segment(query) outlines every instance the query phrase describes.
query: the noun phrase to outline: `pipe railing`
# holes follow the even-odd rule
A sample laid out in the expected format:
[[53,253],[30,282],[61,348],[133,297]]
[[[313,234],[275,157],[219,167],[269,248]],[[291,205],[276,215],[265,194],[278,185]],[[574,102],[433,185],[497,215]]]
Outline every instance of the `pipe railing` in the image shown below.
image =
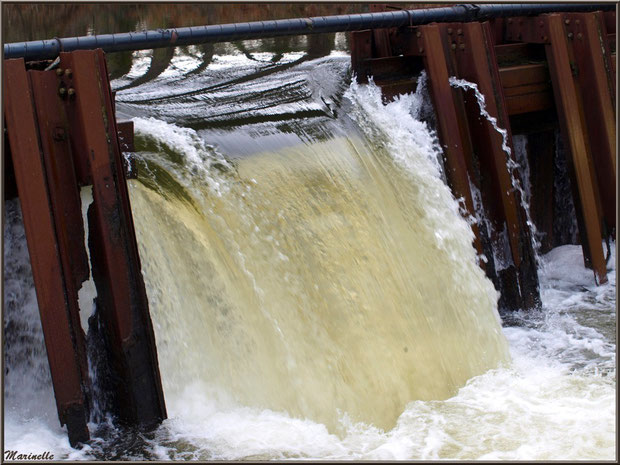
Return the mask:
[[434,22],[457,22],[478,21],[493,18],[536,15],[545,13],[608,10],[615,10],[615,3],[507,4],[463,4],[447,7],[317,17],[176,28],[124,33],[108,34],[12,43],[4,44],[4,58],[23,58],[28,61],[54,59],[63,51],[90,50],[100,48],[107,52],[116,52],[231,41],[336,32],[354,31],[368,29],[422,25]]

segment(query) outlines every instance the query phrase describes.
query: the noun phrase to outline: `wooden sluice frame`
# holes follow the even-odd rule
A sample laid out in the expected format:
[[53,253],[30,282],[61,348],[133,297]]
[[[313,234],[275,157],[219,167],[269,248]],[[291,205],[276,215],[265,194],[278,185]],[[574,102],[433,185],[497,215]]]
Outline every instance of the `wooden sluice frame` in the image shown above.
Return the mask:
[[[596,284],[606,282],[606,264],[601,240],[615,233],[616,212],[615,189],[615,13],[587,13],[547,14],[534,17],[500,19],[483,22],[434,24],[379,31],[352,32],[352,66],[360,82],[367,82],[369,76],[380,75],[375,81],[388,99],[400,91],[413,91],[417,85],[405,70],[426,68],[432,99],[436,110],[437,128],[444,151],[446,177],[455,197],[462,200],[469,214],[475,215],[470,184],[480,189],[486,213],[498,232],[504,224],[508,234],[512,265],[499,271],[489,252],[495,233],[474,228],[476,250],[485,252],[488,262],[483,267],[501,292],[500,306],[506,309],[532,308],[540,305],[535,253],[519,191],[512,187],[507,155],[502,149],[502,138],[489,122],[481,118],[473,93],[452,88],[447,79],[452,76],[475,83],[485,98],[486,110],[506,132],[513,165],[515,156],[512,142],[513,122],[520,133],[527,133],[529,144],[542,154],[538,157],[530,154],[530,163],[546,172],[532,175],[536,195],[534,215],[543,232],[552,233],[552,198],[540,198],[553,192],[553,140],[549,131],[557,119],[569,155],[568,162],[579,231],[586,265],[593,269]],[[383,72],[388,61],[396,76],[397,90]]]
[[93,387],[89,375],[85,338],[80,322],[78,291],[91,272],[86,251],[80,191],[81,186],[92,186],[94,200],[88,211],[89,245],[93,279],[97,290],[96,311],[103,334],[108,379],[102,380],[112,397],[112,411],[121,423],[150,429],[166,417],[154,337],[138,252],[125,177],[125,171],[104,55],[101,50],[61,53],[58,68],[47,71],[27,70],[23,59],[4,60],[4,114],[8,137],[8,146],[20,201],[47,352],[60,422],[67,426],[70,443],[74,445],[89,439],[88,423]]

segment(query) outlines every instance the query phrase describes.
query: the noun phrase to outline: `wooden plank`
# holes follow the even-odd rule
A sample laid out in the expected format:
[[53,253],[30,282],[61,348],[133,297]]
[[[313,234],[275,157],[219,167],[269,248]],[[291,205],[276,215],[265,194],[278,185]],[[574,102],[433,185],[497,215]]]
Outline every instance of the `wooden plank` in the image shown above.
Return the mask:
[[552,108],[554,104],[552,91],[545,86],[545,90],[528,93],[525,89],[519,88],[513,88],[520,93],[506,96],[505,100],[506,104],[506,110],[509,116],[532,113],[542,111]]
[[580,234],[585,257],[590,257],[590,264],[593,269],[596,283],[601,284],[607,282],[606,265],[602,246],[601,219],[598,212],[596,187],[593,182],[595,178],[592,172],[590,148],[586,135],[586,123],[578,87],[573,77],[567,34],[564,30],[562,16],[558,14],[552,14],[545,17],[550,43],[547,47],[548,59],[558,113],[563,136],[565,143],[571,154],[569,159],[578,194],[576,201],[580,226]]
[[39,140],[39,132],[29,77],[22,59],[4,60],[4,111],[19,194],[37,298],[59,418],[62,425],[67,425],[70,443],[76,445],[89,439],[87,424],[88,416],[88,404],[83,387],[83,369],[73,341],[77,330],[72,319],[70,299],[75,297],[67,293],[67,284],[71,279],[64,267],[53,213],[54,209],[48,188],[49,174],[46,169]]
[[504,89],[512,87],[522,86],[535,83],[550,83],[550,77],[546,63],[537,63],[535,64],[525,64],[499,68],[499,74],[501,83]]

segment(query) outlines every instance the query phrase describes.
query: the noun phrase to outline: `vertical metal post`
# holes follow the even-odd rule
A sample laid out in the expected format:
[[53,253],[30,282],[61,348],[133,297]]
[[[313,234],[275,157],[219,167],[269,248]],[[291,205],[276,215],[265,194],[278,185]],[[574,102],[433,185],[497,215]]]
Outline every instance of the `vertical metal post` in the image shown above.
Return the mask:
[[578,195],[576,204],[584,255],[589,256],[597,284],[607,282],[606,267],[602,244],[601,220],[598,209],[598,195],[593,168],[590,145],[587,136],[587,127],[579,89],[574,77],[574,62],[571,58],[567,34],[564,29],[563,19],[561,14],[552,14],[544,18],[550,43],[545,46],[551,73],[555,98],[563,137],[571,154],[570,161]]
[[73,90],[72,96],[67,98],[65,108],[74,124],[71,130],[76,133],[74,154],[83,159],[78,164],[87,165],[93,187],[93,204],[89,211],[91,260],[97,293],[97,311],[104,329],[111,371],[115,374],[108,381],[113,392],[116,414],[123,423],[153,427],[167,417],[160,377],[154,336],[143,279],[124,172],[124,166],[117,136],[116,124],[104,55],[101,50],[60,53],[60,69],[71,70],[71,76],[66,85]]
[[[510,156],[503,149],[503,137],[488,121],[480,116],[477,102],[470,101],[468,105],[470,126],[474,148],[480,160],[481,170],[486,171],[491,185],[492,196],[497,202],[495,209],[498,219],[506,224],[512,258],[517,276],[504,278],[505,286],[511,288],[514,295],[510,300],[520,300],[519,308],[534,308],[540,306],[540,297],[535,255],[532,245],[531,234],[526,221],[526,214],[522,206],[519,191],[513,187],[509,164],[514,161],[514,151],[509,121],[495,53],[492,32],[488,22],[482,23],[464,23],[453,33],[455,45],[454,49],[459,77],[476,83],[480,91],[485,97],[486,111],[497,120],[497,125],[507,131],[507,144],[511,152]],[[512,175],[518,180],[518,173],[513,171]]]
[[[424,65],[428,74],[429,84],[433,101],[436,111],[438,130],[444,151],[446,177],[455,197],[463,199],[464,205],[470,215],[475,216],[475,211],[469,181],[467,160],[471,158],[471,143],[468,132],[467,122],[462,99],[457,91],[451,87],[449,81],[448,60],[438,25],[427,25],[419,27],[417,33],[421,33],[422,49],[424,56]],[[472,229],[475,235],[474,246],[479,254],[483,254],[478,224],[472,224]]]
[[609,86],[612,77],[611,66],[607,59],[609,55],[606,37],[603,31],[602,13],[565,14],[565,25],[569,46],[572,47],[575,66],[574,73],[581,91],[583,107],[599,191],[603,216],[609,228],[615,228],[616,220],[616,135],[615,112],[615,86]]
[[[83,335],[79,320],[79,309],[76,291],[89,272],[80,248],[84,244],[77,186],[72,178],[71,166],[67,167],[67,153],[63,137],[64,129],[54,110],[57,87],[39,72],[31,79],[22,59],[4,60],[4,111],[28,246],[53,385],[60,422],[67,427],[71,445],[88,440],[88,375]],[[72,243],[68,234],[71,228],[76,228],[76,244]],[[48,84],[53,94],[45,94]],[[35,98],[42,98],[36,102],[37,112],[35,112]],[[34,94],[30,86],[37,90]]]

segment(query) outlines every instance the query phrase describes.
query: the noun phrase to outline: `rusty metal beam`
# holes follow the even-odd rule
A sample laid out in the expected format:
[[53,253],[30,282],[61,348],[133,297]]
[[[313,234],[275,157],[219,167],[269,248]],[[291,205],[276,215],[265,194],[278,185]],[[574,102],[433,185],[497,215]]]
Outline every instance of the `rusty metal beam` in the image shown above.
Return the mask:
[[74,123],[72,129],[80,146],[77,154],[87,159],[94,200],[89,212],[91,261],[97,293],[97,312],[106,331],[106,340],[113,377],[110,381],[114,393],[116,414],[121,422],[151,428],[167,417],[160,378],[154,335],[148,309],[148,302],[144,285],[124,172],[122,157],[117,136],[117,130],[104,55],[101,50],[60,53],[60,69],[72,70],[65,82],[67,89],[66,110]]
[[[491,116],[496,118],[498,126],[507,131],[507,144],[511,151],[510,155],[506,154],[503,148],[503,138],[488,121],[480,118],[477,102],[468,97],[470,129],[480,161],[482,170],[486,170],[486,177],[491,178],[492,199],[499,199],[498,219],[505,222],[518,284],[505,280],[505,286],[515,286],[513,299],[518,296],[517,308],[535,308],[540,306],[540,299],[535,257],[531,239],[531,233],[527,225],[526,214],[521,204],[520,192],[513,187],[511,174],[508,167],[509,163],[514,163],[514,151],[505,99],[496,58],[494,52],[493,38],[489,23],[463,23],[451,40],[455,45],[454,50],[459,76],[477,84],[479,90],[485,97],[486,109]],[[512,175],[519,183],[518,174],[513,171]]]
[[[428,25],[417,28],[413,35],[421,38],[420,48],[425,49],[424,60],[424,65],[428,75],[431,94],[436,112],[438,130],[443,149],[446,175],[449,184],[456,198],[462,199],[467,212],[475,218],[475,211],[469,181],[467,161],[471,159],[471,142],[468,135],[467,121],[462,100],[459,93],[450,86],[447,54],[445,50],[438,25]],[[479,229],[477,224],[471,224],[475,236],[474,246],[480,256],[483,252]]]
[[[54,128],[38,126],[30,78],[22,59],[4,60],[4,111],[27,240],[52,380],[60,422],[67,427],[72,446],[89,439],[88,423],[87,373],[84,369],[85,355],[80,325],[76,322],[77,296],[75,290],[77,280],[83,273],[71,274],[72,264],[80,269],[80,256],[69,252],[64,227],[74,222],[75,218],[69,219],[66,224],[61,203],[65,187],[56,183],[56,169],[62,169],[66,152],[53,141]],[[39,117],[48,112],[54,103],[38,101]],[[56,154],[64,158],[56,163],[51,157]],[[36,86],[39,90],[44,83],[38,80]],[[76,200],[69,191],[66,198]],[[81,236],[78,246],[84,242]]]
[[590,263],[593,269],[597,284],[607,282],[605,259],[602,246],[601,220],[598,210],[598,196],[592,164],[590,146],[587,136],[587,127],[579,87],[574,79],[570,49],[562,15],[555,14],[545,17],[547,34],[550,40],[547,51],[556,103],[563,137],[571,155],[569,159],[578,195],[576,199],[582,244],[585,257],[590,257]]
[[603,215],[609,229],[614,228],[616,223],[616,132],[615,109],[615,84],[612,80],[611,66],[608,60],[609,52],[605,38],[602,14],[592,13],[588,14],[564,14],[564,28],[569,39],[568,43],[573,49],[573,56],[576,67],[575,73],[581,92],[584,112],[599,191]]

